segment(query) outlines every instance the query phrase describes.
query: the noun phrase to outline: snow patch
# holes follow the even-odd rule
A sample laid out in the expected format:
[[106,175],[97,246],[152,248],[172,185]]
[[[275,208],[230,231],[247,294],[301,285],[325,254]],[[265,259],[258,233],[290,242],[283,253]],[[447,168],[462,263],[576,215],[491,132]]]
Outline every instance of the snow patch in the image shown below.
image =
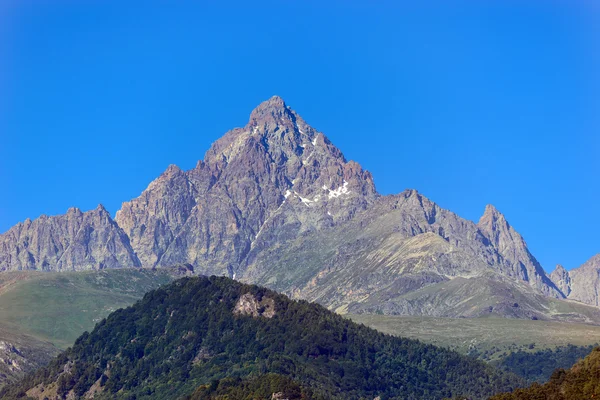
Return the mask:
[[286,199],[293,193],[289,190],[287,190],[284,195],[284,196]]
[[317,145],[317,140],[318,136],[315,136],[315,137],[312,142],[312,145],[315,146]]
[[295,193],[302,202],[303,203],[308,207],[310,207],[310,204],[313,203],[314,203],[314,201],[306,198],[304,198],[296,193]]
[[326,189],[329,190],[328,199],[336,198],[344,194],[349,194],[350,192],[347,187],[348,186],[348,182],[344,180],[343,185],[334,190]]

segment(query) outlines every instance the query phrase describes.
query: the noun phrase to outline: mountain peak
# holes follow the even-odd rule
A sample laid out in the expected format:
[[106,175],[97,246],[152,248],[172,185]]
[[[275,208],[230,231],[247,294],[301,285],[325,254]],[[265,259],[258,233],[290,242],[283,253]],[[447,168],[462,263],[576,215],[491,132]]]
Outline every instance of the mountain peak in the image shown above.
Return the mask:
[[571,293],[571,278],[569,273],[561,264],[557,264],[553,272],[548,276],[555,285],[562,293],[567,298]]
[[516,232],[512,233],[513,229],[508,222],[505,217],[494,205],[487,204],[484,213],[481,217],[477,225],[491,237],[496,237],[496,241],[499,234],[505,236],[510,237],[510,240],[517,239],[518,234]]
[[483,219],[487,217],[490,218],[490,217],[495,219],[504,218],[504,216],[495,206],[491,204],[487,204],[485,208],[484,214],[482,215],[481,219]]
[[562,273],[566,271],[566,270],[561,264],[557,264],[554,271]]
[[281,97],[277,96],[274,96],[260,104],[252,111],[250,116],[249,125],[257,125],[262,122],[268,122],[272,121],[279,122],[283,120],[290,120],[295,123],[296,116],[294,112],[289,108]]

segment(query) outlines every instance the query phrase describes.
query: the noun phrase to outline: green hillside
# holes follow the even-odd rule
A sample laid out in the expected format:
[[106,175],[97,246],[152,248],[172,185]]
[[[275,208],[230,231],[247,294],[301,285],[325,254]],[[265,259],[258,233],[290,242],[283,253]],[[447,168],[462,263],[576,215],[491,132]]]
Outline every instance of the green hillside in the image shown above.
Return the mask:
[[172,281],[174,277],[172,269],[156,270],[134,269],[115,269],[109,270],[56,273],[31,272],[29,271],[0,273],[0,321],[9,328],[50,342],[63,349],[73,344],[76,338],[87,330],[91,330],[97,322],[118,308],[129,306],[139,299],[148,291]]
[[143,297],[146,292],[171,281],[183,272],[179,268],[161,269],[162,270],[118,269],[95,271],[52,273],[29,271],[7,272],[0,274],[0,387],[19,378],[47,363],[62,350],[72,345],[77,337],[87,330],[92,330],[96,323],[116,309],[128,306]]
[[595,399],[600,398],[600,348],[596,348],[592,353],[568,370],[560,369],[554,372],[549,382],[543,385],[535,383],[529,388],[516,390],[512,393],[501,394],[493,397],[489,400],[574,400]]
[[73,346],[47,366],[16,385],[7,386],[0,395],[4,399],[23,398],[27,395],[37,399],[69,397],[74,398],[94,395],[94,399],[173,399],[191,395],[204,385],[221,386],[224,379],[258,379],[266,374],[279,374],[312,391],[316,398],[340,399],[383,398],[438,399],[463,395],[478,399],[522,385],[523,381],[511,374],[502,372],[481,362],[454,352],[408,339],[393,337],[354,323],[317,305],[303,301],[297,302],[267,289],[242,284],[226,278],[206,277],[182,279],[148,293],[134,306],[114,312],[90,333],[84,333]]

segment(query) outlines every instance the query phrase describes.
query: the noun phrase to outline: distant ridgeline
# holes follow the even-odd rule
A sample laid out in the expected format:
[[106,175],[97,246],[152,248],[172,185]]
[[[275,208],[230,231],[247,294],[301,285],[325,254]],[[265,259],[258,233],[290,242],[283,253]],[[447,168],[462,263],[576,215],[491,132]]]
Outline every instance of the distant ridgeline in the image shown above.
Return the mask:
[[465,396],[472,399],[484,399],[495,393],[509,391],[526,383],[520,378],[455,352],[412,340],[393,337],[352,322],[318,305],[302,301],[291,301],[285,296],[257,286],[245,285],[227,278],[213,277],[184,278],[150,292],[132,307],[118,310],[99,323],[91,333],[84,333],[73,346],[46,366],[17,384],[5,387],[0,393],[2,399],[32,398],[41,399],[83,398],[106,399],[174,399],[178,398],[203,399],[253,394],[268,395],[264,398],[347,399],[375,398],[438,399]]
[[526,389],[518,389],[513,393],[501,394],[493,397],[489,400],[574,400],[595,399],[600,398],[600,348],[595,348],[592,353],[568,370],[560,369],[556,370],[552,375],[549,382],[542,385],[535,383],[530,387]]

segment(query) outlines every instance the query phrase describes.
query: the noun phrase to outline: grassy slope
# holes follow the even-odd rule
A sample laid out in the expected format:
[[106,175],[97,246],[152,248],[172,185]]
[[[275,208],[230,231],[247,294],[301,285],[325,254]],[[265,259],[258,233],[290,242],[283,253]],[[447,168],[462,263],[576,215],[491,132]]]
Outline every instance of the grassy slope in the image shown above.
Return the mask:
[[[552,348],[569,344],[580,345],[587,345],[600,343],[600,326],[546,321],[537,321],[501,318],[457,318],[413,317],[377,315],[362,315],[347,315],[353,320],[389,334],[418,339],[424,342],[450,348],[465,354],[475,355],[487,360],[493,360],[503,357],[504,353],[520,349],[533,351],[545,348]],[[529,348],[533,342],[534,348]]]
[[60,273],[22,272],[5,273],[0,275],[0,320],[5,329],[31,335],[43,340],[49,341],[59,348],[65,348],[71,345],[80,334],[94,327],[96,323],[111,312],[119,308],[131,305],[148,291],[174,279],[169,271],[135,270],[110,270]]

